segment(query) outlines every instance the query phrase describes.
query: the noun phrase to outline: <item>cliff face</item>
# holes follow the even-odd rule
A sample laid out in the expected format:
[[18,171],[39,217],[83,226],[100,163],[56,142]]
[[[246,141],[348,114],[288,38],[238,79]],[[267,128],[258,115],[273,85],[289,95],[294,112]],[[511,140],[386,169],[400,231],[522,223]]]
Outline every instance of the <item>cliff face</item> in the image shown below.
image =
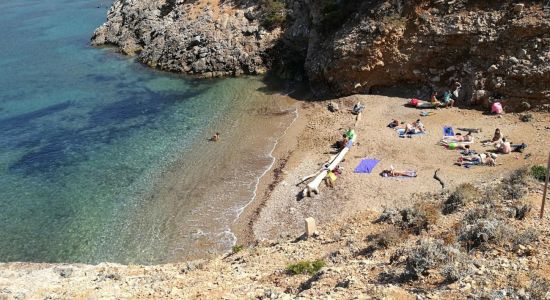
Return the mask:
[[[457,0],[453,1],[364,1],[343,25],[330,32],[320,24],[312,24],[312,39],[305,66],[313,90],[340,95],[355,93],[367,93],[374,87],[395,85],[401,83],[417,83],[436,89],[450,87],[456,80],[464,86],[460,97],[467,102],[482,102],[490,96],[502,97],[511,103],[529,102],[550,102],[550,89],[547,84],[550,80],[550,23],[541,5],[533,3],[515,4],[510,1],[477,1]],[[323,13],[312,19],[323,21]]]
[[166,70],[200,75],[204,77],[263,73],[269,68],[286,77],[308,80],[314,93],[319,96],[342,96],[357,93],[370,93],[374,88],[404,84],[414,84],[436,89],[447,88],[456,81],[462,82],[463,88],[460,96],[464,102],[485,102],[491,96],[516,104],[526,101],[535,104],[550,102],[550,21],[540,1],[530,1],[520,4],[511,1],[433,0],[395,1],[372,0],[355,1],[347,0],[286,0],[284,12],[286,21],[281,29],[267,30],[261,20],[265,17],[266,3],[275,1],[248,1],[235,2],[168,0],[118,0],[109,12],[108,21],[95,32],[92,40],[94,45],[109,44],[116,45],[123,53],[139,55],[140,60],[152,66]]

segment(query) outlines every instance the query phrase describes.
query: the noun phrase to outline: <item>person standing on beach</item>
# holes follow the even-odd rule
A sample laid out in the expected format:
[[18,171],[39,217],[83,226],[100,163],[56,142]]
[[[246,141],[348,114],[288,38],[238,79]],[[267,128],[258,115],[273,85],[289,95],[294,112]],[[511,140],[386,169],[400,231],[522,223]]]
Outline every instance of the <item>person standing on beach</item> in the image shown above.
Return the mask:
[[461,85],[458,81],[454,83],[453,88],[452,95],[452,99],[455,101],[457,101],[459,96],[459,91],[461,87]]
[[220,135],[219,132],[216,132],[211,138],[210,140],[215,142],[219,140],[220,139]]

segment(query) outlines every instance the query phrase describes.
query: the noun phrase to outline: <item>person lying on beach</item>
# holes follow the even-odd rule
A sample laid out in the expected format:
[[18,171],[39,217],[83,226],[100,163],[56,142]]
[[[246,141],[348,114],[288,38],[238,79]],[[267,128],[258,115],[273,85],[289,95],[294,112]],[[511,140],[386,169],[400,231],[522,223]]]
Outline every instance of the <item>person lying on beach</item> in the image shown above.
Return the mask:
[[210,139],[210,141],[216,142],[217,141],[220,139],[220,135],[219,132],[216,132]]
[[417,177],[417,172],[413,170],[398,171],[394,170],[393,166],[391,166],[389,170],[384,170],[379,174],[383,177]]
[[450,142],[474,142],[474,138],[471,134],[470,131],[469,133],[465,135],[460,135],[462,134],[458,133],[454,136],[447,136],[442,139],[442,143],[443,141]]
[[448,149],[449,150],[468,150],[470,149],[470,145],[465,145],[455,142],[450,142],[446,140],[443,140],[439,143]]
[[475,165],[483,165],[494,166],[496,165],[496,161],[497,155],[493,153],[482,153],[477,155],[469,156],[461,156],[455,164],[456,165],[463,166],[467,167]]

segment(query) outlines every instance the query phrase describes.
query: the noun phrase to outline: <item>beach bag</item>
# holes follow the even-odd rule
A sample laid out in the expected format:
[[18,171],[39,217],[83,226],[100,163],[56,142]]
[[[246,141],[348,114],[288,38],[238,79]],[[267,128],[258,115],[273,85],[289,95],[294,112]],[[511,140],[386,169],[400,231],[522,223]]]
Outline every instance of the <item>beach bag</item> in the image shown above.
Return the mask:
[[414,98],[410,100],[410,105],[415,106],[415,107],[419,104],[420,100],[415,98]]
[[497,114],[501,114],[503,113],[503,109],[501,104],[500,102],[496,102],[492,104],[491,109],[491,113]]

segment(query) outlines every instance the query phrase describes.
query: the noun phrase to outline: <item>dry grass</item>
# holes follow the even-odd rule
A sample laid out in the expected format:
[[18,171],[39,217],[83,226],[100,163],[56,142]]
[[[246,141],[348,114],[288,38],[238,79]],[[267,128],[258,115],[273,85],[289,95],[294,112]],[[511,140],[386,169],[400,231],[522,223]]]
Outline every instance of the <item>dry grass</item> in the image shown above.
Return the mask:
[[482,194],[476,187],[469,183],[464,183],[457,187],[455,191],[451,194],[443,204],[443,208],[442,210],[444,214],[449,214],[466,205],[471,202],[475,201],[481,198]]

